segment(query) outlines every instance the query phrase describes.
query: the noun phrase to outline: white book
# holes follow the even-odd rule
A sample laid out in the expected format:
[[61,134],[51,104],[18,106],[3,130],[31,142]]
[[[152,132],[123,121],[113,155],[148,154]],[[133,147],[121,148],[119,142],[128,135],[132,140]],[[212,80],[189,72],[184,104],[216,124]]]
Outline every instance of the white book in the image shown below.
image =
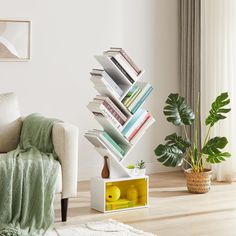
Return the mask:
[[103,95],[106,96],[110,97],[117,100],[120,100],[121,98],[115,91],[108,88],[109,87],[107,87],[103,85],[105,84],[101,85],[96,84],[94,87],[95,89],[98,93]]
[[123,91],[115,81],[109,76],[105,70],[101,70],[100,75],[98,71],[97,73],[94,69],[91,73],[92,74],[92,78],[91,79],[99,81],[97,80],[101,79],[108,87],[110,87],[115,91],[116,91],[117,95],[118,93],[120,97],[121,95],[122,97]]
[[137,141],[142,137],[145,132],[155,121],[155,119],[151,116],[143,125],[137,133],[130,141],[130,142],[132,145],[136,144]]
[[88,107],[89,110],[94,113],[98,113],[102,115],[106,118],[107,118],[108,122],[109,122],[118,129],[120,130],[122,127],[122,126],[114,117],[111,113],[111,112],[107,110],[107,108],[102,104],[102,100],[101,102],[99,101],[92,101],[94,102],[90,102],[87,107]]
[[[114,147],[110,141],[104,137],[104,131],[99,130],[95,129],[93,131],[89,131],[89,133],[92,133],[96,135],[105,143],[109,146],[111,150],[112,150],[121,158],[123,158],[123,156],[117,149],[116,151],[116,147]],[[120,149],[118,150],[122,150],[123,153],[125,151],[120,146],[115,140],[114,141],[112,137],[110,137],[117,146]],[[109,135],[108,132],[107,134]]]
[[94,146],[98,148],[107,149],[113,153],[117,160],[118,161],[120,161],[122,158],[121,154],[118,154],[120,153],[114,151],[114,148],[110,148],[110,146],[106,145],[108,144],[104,142],[100,137],[100,136],[97,135],[90,131],[84,135]]
[[123,68],[132,78],[135,82],[137,80],[138,76],[137,72],[133,69],[133,68],[120,53],[121,52],[112,52],[106,51],[108,52],[104,52],[104,55],[106,55],[110,57],[114,57],[116,60]]
[[110,57],[102,55],[103,56],[95,56],[95,57],[98,61],[103,67],[106,71],[113,79],[117,84],[122,85],[122,84],[128,86],[132,85],[133,82],[129,80],[119,68],[114,64],[110,58]]
[[142,87],[142,91],[140,93],[131,104],[128,108],[131,112],[133,109],[143,96],[144,96],[151,86],[150,82],[149,84],[148,82],[143,89]]
[[123,92],[122,93],[118,93],[118,91],[116,90],[108,83],[107,82],[103,77],[95,76],[93,75],[90,79],[93,83],[94,84],[94,88],[100,93],[105,95],[112,94],[118,99],[120,100],[121,96],[122,96]]

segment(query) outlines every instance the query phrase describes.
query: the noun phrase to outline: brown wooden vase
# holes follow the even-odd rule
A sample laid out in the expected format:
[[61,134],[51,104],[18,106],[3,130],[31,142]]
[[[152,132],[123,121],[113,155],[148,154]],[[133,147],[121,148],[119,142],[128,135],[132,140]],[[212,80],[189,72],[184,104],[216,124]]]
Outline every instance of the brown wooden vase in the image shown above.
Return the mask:
[[109,178],[110,174],[109,168],[108,165],[108,157],[106,156],[104,156],[104,164],[101,174],[102,178]]

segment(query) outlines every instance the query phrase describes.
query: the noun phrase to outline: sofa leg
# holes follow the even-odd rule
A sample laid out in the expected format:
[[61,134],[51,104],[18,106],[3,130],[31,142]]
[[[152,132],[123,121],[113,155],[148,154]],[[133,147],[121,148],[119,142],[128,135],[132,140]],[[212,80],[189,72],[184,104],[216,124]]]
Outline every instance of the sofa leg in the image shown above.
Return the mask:
[[68,200],[69,202],[68,198],[63,198],[65,199],[61,199],[61,214],[62,222],[63,222],[67,221],[67,216],[68,204]]

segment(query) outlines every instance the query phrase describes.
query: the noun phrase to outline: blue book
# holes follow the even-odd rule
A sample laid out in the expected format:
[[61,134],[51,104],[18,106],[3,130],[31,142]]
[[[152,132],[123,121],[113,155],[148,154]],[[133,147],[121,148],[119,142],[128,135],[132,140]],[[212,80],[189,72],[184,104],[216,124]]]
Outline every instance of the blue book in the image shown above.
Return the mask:
[[131,111],[132,114],[134,114],[139,108],[143,103],[152,91],[153,89],[153,87],[151,86],[141,99],[139,101]]
[[128,123],[122,131],[121,133],[124,135],[126,135],[126,134],[132,127],[137,121],[140,117],[140,116],[144,115],[142,114],[146,112],[146,111],[142,109],[139,109],[135,115],[133,117]]

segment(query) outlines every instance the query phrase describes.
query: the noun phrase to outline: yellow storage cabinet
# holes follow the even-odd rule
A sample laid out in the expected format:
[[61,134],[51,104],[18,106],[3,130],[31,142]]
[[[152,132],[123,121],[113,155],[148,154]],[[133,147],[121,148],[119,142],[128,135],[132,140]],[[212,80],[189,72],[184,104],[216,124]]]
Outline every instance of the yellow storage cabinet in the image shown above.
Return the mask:
[[91,179],[91,208],[101,212],[111,212],[130,209],[135,209],[139,208],[148,207],[148,203],[149,195],[148,191],[149,187],[149,180],[148,176],[138,176],[134,177],[111,179],[105,179],[97,177]]

